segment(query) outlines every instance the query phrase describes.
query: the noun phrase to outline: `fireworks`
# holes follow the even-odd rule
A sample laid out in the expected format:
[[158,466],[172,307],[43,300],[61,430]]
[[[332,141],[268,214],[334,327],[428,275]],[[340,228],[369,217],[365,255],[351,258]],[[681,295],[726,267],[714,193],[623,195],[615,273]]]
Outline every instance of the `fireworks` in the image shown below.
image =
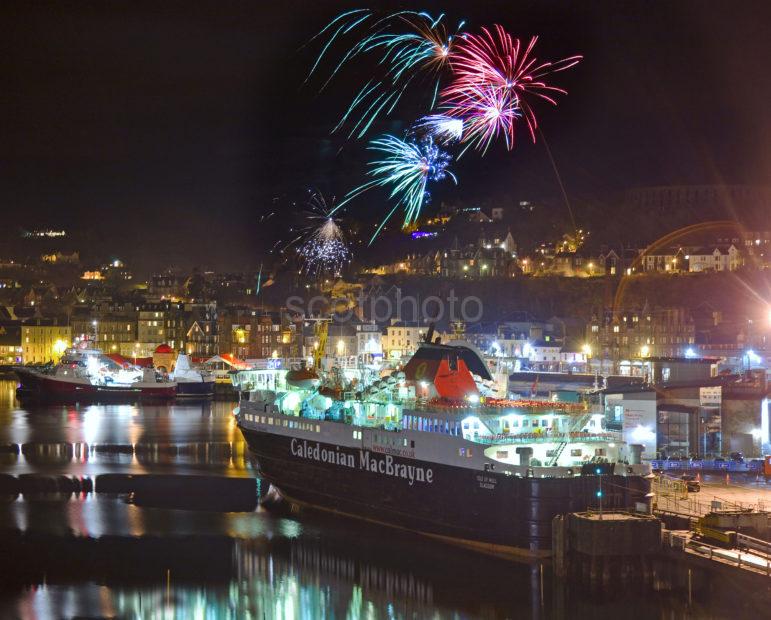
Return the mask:
[[[454,41],[453,35],[447,33],[443,14],[436,18],[424,12],[399,11],[378,19],[372,11],[361,9],[344,13],[336,18],[316,36],[327,34],[328,39],[312,68],[308,77],[314,73],[334,42],[352,32],[365,29],[367,34],[348,49],[321,88],[323,90],[343,67],[356,57],[373,53],[378,56],[379,75],[368,81],[359,91],[333,130],[338,130],[347,123],[353,123],[348,136],[363,137],[380,114],[388,114],[395,108],[408,86],[416,76],[423,72],[438,74],[448,64]],[[430,107],[434,107],[439,89],[438,75],[432,89],[433,95]],[[461,21],[458,30],[464,25]]]
[[[539,62],[531,55],[538,38],[533,36],[525,49],[519,39],[514,39],[501,26],[495,25],[492,32],[484,27],[481,35],[467,34],[458,40],[450,60],[454,80],[442,93],[443,102],[449,107],[448,114],[466,119],[464,113],[477,117],[480,109],[486,109],[492,114],[493,109],[503,109],[519,110],[525,119],[533,141],[538,124],[535,114],[528,100],[528,96],[534,96],[556,105],[554,95],[568,93],[564,89],[547,84],[543,79],[547,74],[565,70],[581,61],[582,56],[573,56],[554,62]],[[510,131],[504,132],[512,138],[507,140],[507,148],[513,148],[513,123]],[[484,150],[490,143],[483,140]],[[468,132],[465,140],[472,140]],[[495,101],[497,105],[486,105]]]
[[414,124],[414,129],[419,132],[423,132],[431,136],[435,141],[443,143],[448,143],[461,140],[463,136],[463,120],[459,118],[455,118],[445,115],[430,115],[421,118]]
[[401,207],[404,211],[403,227],[407,228],[418,219],[423,205],[428,197],[427,184],[431,181],[441,181],[449,176],[457,185],[457,178],[448,168],[452,157],[437,146],[431,137],[419,142],[401,140],[394,136],[388,135],[371,141],[368,149],[384,154],[383,158],[371,162],[368,174],[373,179],[348,193],[338,208],[370,189],[377,187],[390,187],[389,199],[396,199],[395,205],[378,227],[372,239],[376,237],[397,209]]
[[309,209],[305,215],[306,224],[297,237],[284,247],[295,246],[297,255],[301,263],[301,271],[310,275],[330,274],[335,276],[340,275],[343,268],[351,259],[351,254],[338,220],[332,217],[332,213],[336,210],[328,207],[322,194],[317,192],[312,194],[308,204]]
[[465,133],[462,140],[468,144],[461,153],[461,156],[471,145],[484,154],[487,150],[494,138],[503,135],[508,150],[514,147],[515,122],[519,117],[516,95],[509,91],[499,89],[489,85],[475,85],[470,86],[446,101],[451,105],[450,112],[453,116],[458,116],[465,127]]
[[[444,13],[435,18],[425,12],[399,11],[380,17],[370,9],[356,9],[339,15],[314,37],[324,39],[323,46],[310,71],[308,79],[317,71],[332,49],[346,41],[348,46],[321,87],[323,91],[343,68],[364,57],[374,57],[378,66],[355,96],[333,131],[348,127],[348,137],[362,138],[378,118],[393,111],[409,87],[428,81],[432,97],[428,110],[433,109],[439,96],[439,113],[428,113],[413,124],[405,140],[389,135],[370,141],[367,148],[378,155],[369,165],[366,182],[348,192],[338,206],[323,215],[321,225],[316,224],[312,235],[304,237],[298,251],[308,269],[337,270],[349,257],[342,235],[332,216],[342,206],[373,188],[387,188],[392,207],[373,235],[373,241],[397,210],[403,210],[403,228],[408,228],[418,220],[429,195],[428,184],[450,177],[457,185],[457,178],[448,168],[452,158],[444,149],[459,142],[462,156],[471,147],[484,154],[495,140],[502,139],[510,151],[514,146],[516,125],[523,118],[533,141],[539,125],[532,105],[534,97],[556,105],[556,96],[567,92],[546,82],[547,75],[573,67],[583,57],[573,56],[552,62],[538,61],[532,54],[538,38],[533,36],[525,45],[498,25],[483,29],[477,34],[460,32],[464,24],[460,23],[454,35],[448,32]],[[440,82],[447,76],[450,83],[440,91]],[[359,66],[358,71],[371,71]]]

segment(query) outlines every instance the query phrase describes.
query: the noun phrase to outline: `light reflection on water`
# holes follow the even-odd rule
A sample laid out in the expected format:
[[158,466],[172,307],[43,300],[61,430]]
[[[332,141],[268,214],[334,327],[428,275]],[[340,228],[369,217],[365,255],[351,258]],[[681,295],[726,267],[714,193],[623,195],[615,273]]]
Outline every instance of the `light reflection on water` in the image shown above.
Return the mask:
[[94,475],[107,472],[146,473],[164,470],[181,473],[202,469],[233,476],[254,475],[243,438],[232,414],[234,402],[202,401],[170,404],[126,405],[53,405],[31,404],[20,407],[14,397],[16,382],[0,379],[0,445],[16,444],[22,448],[19,455],[6,451],[0,454],[0,472],[15,473],[54,472],[75,475]]

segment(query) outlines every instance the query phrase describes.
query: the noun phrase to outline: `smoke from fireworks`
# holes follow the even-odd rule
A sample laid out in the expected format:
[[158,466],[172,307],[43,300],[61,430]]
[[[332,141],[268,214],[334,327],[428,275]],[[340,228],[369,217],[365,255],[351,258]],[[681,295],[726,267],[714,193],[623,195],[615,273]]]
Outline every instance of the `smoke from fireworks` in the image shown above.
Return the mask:
[[[360,9],[341,14],[313,38],[326,34],[328,38],[315,62],[307,79],[313,74],[335,41],[353,32],[364,30],[367,34],[349,48],[321,88],[323,90],[340,70],[353,59],[363,55],[374,54],[379,58],[378,66],[382,68],[380,75],[369,80],[359,91],[333,131],[337,130],[347,123],[353,123],[348,136],[362,138],[380,114],[389,114],[396,106],[410,83],[422,72],[429,72],[437,75],[432,91],[433,95],[430,107],[434,107],[439,87],[439,72],[447,66],[454,43],[453,35],[448,33],[442,14],[435,18],[425,12],[401,11],[378,18],[374,12],[367,9]],[[458,26],[458,31],[464,26],[462,21]]]
[[430,181],[441,181],[449,176],[457,185],[457,178],[448,168],[451,159],[450,155],[438,147],[431,137],[418,142],[402,140],[394,136],[388,135],[371,141],[368,149],[384,154],[383,158],[371,162],[368,174],[373,179],[350,191],[338,206],[338,208],[374,187],[390,187],[389,199],[396,199],[395,205],[379,225],[370,242],[376,237],[394,213],[401,207],[404,211],[403,227],[407,228],[418,219],[422,208],[428,196],[427,186]]
[[[525,48],[519,39],[514,39],[501,26],[497,25],[491,30],[482,27],[482,35],[466,34],[458,40],[450,60],[454,80],[442,93],[443,103],[449,108],[448,114],[466,119],[465,114],[470,114],[480,122],[480,115],[484,110],[490,120],[493,108],[519,110],[525,119],[533,142],[538,124],[535,114],[528,100],[529,96],[538,97],[556,106],[554,95],[568,93],[564,89],[547,84],[544,79],[547,74],[566,70],[579,62],[582,57],[577,55],[553,62],[540,62],[531,54],[538,38],[533,36]],[[507,148],[513,148],[513,124],[507,128]],[[489,146],[489,142],[482,140],[483,150]],[[472,140],[468,133],[464,140]],[[495,100],[495,105],[487,105]]]
[[339,276],[344,266],[351,260],[351,253],[346,242],[345,236],[337,220],[332,215],[336,208],[330,209],[321,193],[315,192],[311,196],[308,202],[308,210],[304,213],[305,224],[296,237],[285,246],[284,250],[291,246],[295,246],[297,256],[301,264],[301,271],[314,276],[325,274]]

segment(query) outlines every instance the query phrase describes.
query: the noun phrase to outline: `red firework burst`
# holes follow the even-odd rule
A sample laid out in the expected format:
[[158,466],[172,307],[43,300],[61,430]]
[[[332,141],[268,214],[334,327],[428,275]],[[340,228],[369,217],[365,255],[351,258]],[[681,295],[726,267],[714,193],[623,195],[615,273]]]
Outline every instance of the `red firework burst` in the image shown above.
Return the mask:
[[[577,64],[583,57],[578,55],[551,62],[540,62],[531,54],[539,37],[532,37],[525,48],[519,39],[515,39],[499,25],[494,25],[492,31],[482,27],[482,34],[465,34],[458,39],[450,57],[450,63],[455,80],[442,92],[442,100],[449,108],[452,116],[463,116],[460,110],[452,111],[459,102],[473,98],[474,89],[481,93],[488,87],[503,91],[496,96],[503,99],[506,92],[509,104],[515,106],[526,120],[533,142],[538,124],[534,111],[527,100],[527,96],[536,96],[556,106],[554,95],[568,93],[564,89],[547,84],[544,79],[547,74],[565,70]],[[512,147],[513,141],[506,140],[508,148]]]

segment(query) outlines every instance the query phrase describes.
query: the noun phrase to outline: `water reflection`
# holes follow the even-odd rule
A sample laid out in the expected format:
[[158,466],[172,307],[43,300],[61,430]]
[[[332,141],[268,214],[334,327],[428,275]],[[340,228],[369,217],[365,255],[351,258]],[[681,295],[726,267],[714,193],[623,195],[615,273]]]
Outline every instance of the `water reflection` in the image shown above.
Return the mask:
[[[0,548],[16,557],[12,575],[3,575],[0,606],[1,617],[16,617],[36,613],[41,617],[86,615],[128,618],[531,618],[618,617],[630,618],[719,617],[730,610],[712,595],[713,585],[703,578],[694,578],[692,601],[688,603],[685,580],[672,568],[658,567],[657,590],[593,593],[554,582],[548,565],[511,563],[488,558],[398,533],[383,534],[381,529],[323,517],[281,518],[262,512],[249,515],[182,515],[167,511],[140,510],[116,501],[83,502],[79,509],[46,526],[42,519],[30,527],[38,533],[1,537]],[[69,534],[62,532],[53,539],[45,534],[66,524],[75,529]],[[102,513],[87,515],[88,504],[97,504]],[[131,532],[131,536],[114,536],[116,531]],[[39,518],[47,513],[40,507]]]
[[232,414],[233,402],[202,401],[176,404],[128,405],[31,405],[19,409],[13,397],[16,382],[0,379],[0,471],[18,473],[62,471],[82,475],[109,472],[146,473],[166,470],[181,473],[204,469],[235,476],[254,475],[245,443]]

